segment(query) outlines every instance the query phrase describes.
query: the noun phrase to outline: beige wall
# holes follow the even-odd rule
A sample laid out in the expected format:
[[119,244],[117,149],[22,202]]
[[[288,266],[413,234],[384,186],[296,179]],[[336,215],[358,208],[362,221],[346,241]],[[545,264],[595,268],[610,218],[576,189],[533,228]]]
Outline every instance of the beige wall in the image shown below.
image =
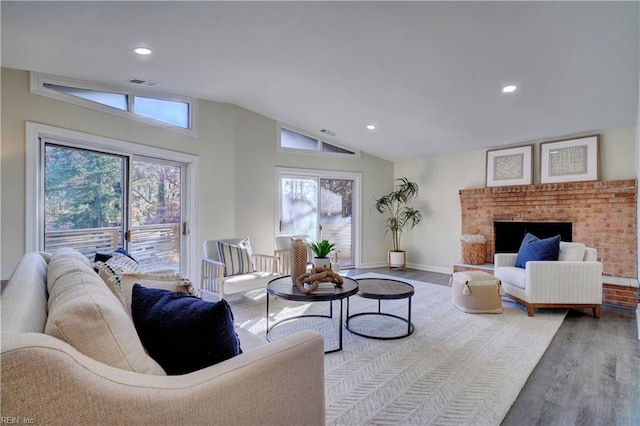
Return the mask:
[[[359,172],[363,174],[362,217],[362,267],[386,265],[386,250],[392,245],[384,233],[383,218],[373,207],[375,198],[392,190],[393,177],[405,176],[420,183],[420,195],[416,205],[424,211],[424,221],[412,231],[406,231],[401,245],[409,251],[408,261],[412,267],[450,273],[452,263],[460,259],[460,211],[458,189],[485,186],[485,150],[417,159],[394,164],[364,153],[361,160],[336,159],[276,151],[276,121],[232,105],[205,101],[198,101],[198,137],[191,137],[30,93],[28,89],[29,77],[27,72],[2,68],[1,78],[0,203],[0,278],[7,279],[24,252],[25,158],[25,121],[31,121],[122,140],[200,155],[200,191],[197,202],[199,223],[197,242],[210,238],[250,235],[257,251],[271,251],[275,229],[275,166]],[[600,150],[601,178],[605,180],[636,178],[640,170],[640,134],[636,126],[603,131]],[[538,183],[537,146],[534,155],[536,162],[534,180]]]
[[[0,279],[3,279],[4,275],[3,276],[2,257],[2,246],[1,242],[3,241],[2,226],[1,227],[2,221],[2,207],[3,203],[1,193],[0,194]],[[0,191],[2,188],[2,138],[0,137]],[[1,136],[2,130],[2,102],[0,102],[0,134]],[[2,89],[2,85],[0,83],[0,99],[1,97]],[[0,82],[2,77],[2,70],[0,67]]]
[[[406,231],[403,237],[403,247],[408,250],[408,263],[415,268],[451,273],[452,264],[461,259],[459,237],[461,233],[461,217],[458,190],[485,186],[485,175],[486,149],[469,152],[432,157],[395,163],[394,177],[406,177],[417,182],[420,186],[420,194],[415,206],[424,210],[424,220],[412,231]],[[600,132],[600,172],[602,180],[633,179],[637,178],[636,157],[636,126],[608,130]],[[539,182],[538,150],[540,145],[536,143],[534,149],[534,184]]]
[[236,149],[237,165],[235,176],[238,187],[243,189],[236,194],[236,219],[247,233],[263,243],[256,245],[256,250],[273,250],[272,238],[276,231],[275,203],[276,195],[275,167],[279,167],[354,172],[361,173],[363,177],[362,192],[363,215],[362,232],[362,257],[360,266],[365,267],[383,264],[386,254],[386,247],[382,241],[384,237],[383,218],[379,215],[368,214],[368,210],[373,204],[376,196],[391,190],[393,171],[393,166],[391,162],[363,153],[360,160],[356,160],[340,157],[323,157],[285,152],[277,152],[276,145],[277,123],[245,109],[238,124]]
[[[200,191],[197,195],[199,225],[197,239],[199,245],[204,239],[249,235],[258,249],[270,252],[273,248],[275,213],[275,166],[308,167],[332,170],[345,170],[363,173],[363,201],[365,206],[373,200],[375,194],[390,191],[392,183],[393,166],[391,162],[364,154],[361,160],[332,160],[305,155],[276,153],[276,121],[228,104],[205,101],[198,101],[198,137],[192,137],[41,96],[29,92],[29,76],[27,72],[3,68],[1,76],[1,189],[0,194],[1,278],[7,279],[25,251],[25,122],[30,121],[121,140],[194,154],[200,157]],[[384,258],[384,249],[379,242],[381,238],[382,221],[380,217],[365,214],[363,224],[363,263],[381,262]],[[201,255],[200,249],[196,255],[198,263]]]

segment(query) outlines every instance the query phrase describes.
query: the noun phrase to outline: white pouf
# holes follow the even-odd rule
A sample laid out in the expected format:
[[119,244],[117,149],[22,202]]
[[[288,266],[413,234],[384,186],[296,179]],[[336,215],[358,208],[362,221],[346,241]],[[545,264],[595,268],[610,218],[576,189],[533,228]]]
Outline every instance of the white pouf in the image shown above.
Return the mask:
[[502,289],[499,280],[488,273],[480,271],[455,272],[451,278],[452,286],[452,303],[458,308],[464,312],[471,313],[502,313],[502,298],[501,300]]

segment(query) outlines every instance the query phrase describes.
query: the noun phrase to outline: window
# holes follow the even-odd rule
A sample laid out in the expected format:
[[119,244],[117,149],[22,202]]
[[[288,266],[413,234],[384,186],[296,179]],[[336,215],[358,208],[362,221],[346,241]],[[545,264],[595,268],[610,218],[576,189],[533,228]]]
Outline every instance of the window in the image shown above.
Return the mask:
[[315,138],[282,126],[279,126],[279,148],[285,151],[297,151],[313,153],[322,153],[332,155],[344,155],[359,158],[360,154],[359,151],[350,150],[339,146],[333,143],[329,143],[320,139]]
[[169,100],[138,96],[134,96],[134,113],[171,124],[183,128],[189,128],[189,103]]
[[140,93],[124,88],[52,76],[36,73],[31,73],[31,91],[43,95],[97,110],[159,126],[191,135],[195,134],[194,121],[194,109],[195,103],[191,100],[168,95],[160,95],[145,93]]
[[88,255],[97,251],[110,251],[119,246],[126,248],[146,267],[152,270],[180,270],[185,276],[197,276],[197,264],[194,260],[201,242],[197,240],[196,203],[198,167],[198,156],[83,133],[36,123],[26,122],[26,215],[25,242],[27,251],[52,251],[61,246],[71,246]]
[[128,107],[128,95],[120,93],[113,93],[81,88],[70,87],[48,83],[43,83],[43,87],[49,89],[57,91],[104,105],[115,108],[120,110],[127,111]]
[[360,255],[359,238],[361,227],[361,215],[357,212],[361,211],[361,183],[362,177],[359,173],[283,168],[276,168],[277,220],[276,226],[277,234],[306,235],[314,241],[326,239],[335,244],[338,262],[342,268],[348,268],[360,264]]

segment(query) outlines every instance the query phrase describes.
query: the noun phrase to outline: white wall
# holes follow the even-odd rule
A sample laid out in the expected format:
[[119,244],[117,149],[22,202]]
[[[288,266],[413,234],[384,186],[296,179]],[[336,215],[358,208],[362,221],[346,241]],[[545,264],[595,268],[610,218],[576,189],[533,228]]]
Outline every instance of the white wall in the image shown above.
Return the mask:
[[383,216],[371,213],[375,198],[392,190],[393,166],[391,162],[363,153],[360,159],[350,159],[342,157],[329,157],[276,151],[277,122],[245,110],[241,115],[237,131],[236,157],[237,166],[235,176],[238,187],[243,189],[236,194],[236,229],[241,229],[262,243],[256,245],[256,249],[265,251],[273,250],[273,235],[275,235],[276,213],[275,204],[276,192],[275,167],[281,167],[338,171],[359,172],[363,175],[362,192],[363,216],[362,227],[362,257],[360,267],[378,266],[384,264],[387,247],[384,241]]
[[[236,235],[249,235],[258,248],[269,252],[273,250],[274,222],[274,167],[281,165],[359,171],[363,173],[364,204],[372,202],[373,194],[387,192],[392,188],[393,166],[391,162],[364,154],[361,160],[326,160],[321,163],[316,157],[276,153],[276,121],[232,105],[198,100],[198,137],[189,136],[30,93],[28,72],[3,68],[1,75],[1,130],[0,227],[1,279],[7,279],[25,251],[25,122],[30,121],[121,140],[194,154],[200,157],[200,189],[197,202],[199,222],[197,241]],[[366,264],[384,260],[384,248],[381,243],[382,217],[365,215],[364,221],[363,260]],[[202,256],[199,250],[196,261]]]
[[[275,166],[359,172],[363,175],[363,192],[362,267],[386,265],[386,250],[391,246],[389,237],[384,234],[383,218],[373,207],[376,198],[392,189],[394,177],[406,176],[420,184],[420,196],[415,205],[424,211],[424,221],[412,231],[406,230],[401,245],[409,251],[408,258],[409,265],[421,269],[450,272],[452,264],[460,259],[460,211],[458,190],[485,186],[485,149],[394,163],[363,153],[361,160],[337,159],[276,152],[276,121],[232,105],[206,101],[198,101],[198,137],[191,137],[30,93],[28,89],[29,79],[27,72],[2,68],[1,78],[0,203],[0,277],[6,280],[24,252],[25,160],[25,121],[31,121],[132,142],[200,155],[200,191],[197,204],[200,223],[197,240],[236,235],[250,235],[257,251],[272,251],[275,220]],[[635,179],[640,171],[640,129],[633,127],[603,130],[600,151],[602,180]],[[537,150],[534,181],[538,181]]]
[[[424,211],[423,221],[412,231],[405,231],[402,245],[408,252],[408,262],[411,267],[447,273],[451,272],[452,264],[461,259],[459,238],[461,233],[461,215],[458,191],[462,189],[485,187],[485,177],[486,149],[469,152],[432,157],[396,163],[394,169],[394,177],[406,177],[417,182],[420,187],[420,194],[414,206]],[[637,179],[638,169],[635,160],[638,156],[636,138],[637,126],[611,129],[600,132],[600,171],[602,180]],[[539,142],[534,148],[534,183],[539,183]]]
[[[2,255],[2,244],[0,244],[0,280],[4,276],[2,273],[3,268],[2,267],[2,261],[1,263]],[[0,188],[2,188],[2,161],[0,161]],[[0,225],[2,222],[2,197],[0,197]],[[3,241],[2,234],[2,226],[0,226],[0,242]],[[0,154],[2,153],[2,139],[0,136]],[[2,121],[0,118],[0,135],[2,134]],[[2,102],[0,102],[0,117],[2,117],[2,105],[1,107]],[[2,86],[0,83],[0,99],[1,97]],[[0,80],[1,82],[2,71],[0,68]]]
[[[4,68],[2,72],[2,192],[2,264],[3,278],[7,278],[25,251],[25,122],[30,121],[97,135],[199,155],[206,160],[201,168],[201,179],[205,182],[217,181],[234,173],[234,163],[217,153],[232,151],[239,110],[227,105],[208,102],[199,102],[200,130],[198,138],[189,136],[34,94],[29,92],[29,76],[27,72]],[[234,226],[233,215],[224,214],[214,200],[228,198],[234,191],[226,185],[214,186],[204,186],[199,198],[199,216],[209,218],[200,228],[200,232],[212,233],[217,229],[228,229]]]

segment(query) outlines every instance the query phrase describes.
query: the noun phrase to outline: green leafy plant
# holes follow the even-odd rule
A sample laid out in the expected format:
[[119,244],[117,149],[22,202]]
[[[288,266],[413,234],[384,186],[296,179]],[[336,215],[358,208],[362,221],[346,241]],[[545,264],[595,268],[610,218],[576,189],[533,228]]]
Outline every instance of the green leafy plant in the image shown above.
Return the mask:
[[328,257],[328,256],[335,246],[335,244],[329,243],[329,241],[325,239],[321,240],[323,241],[317,242],[313,242],[309,244],[316,258],[324,258]]
[[411,229],[422,220],[422,215],[420,211],[407,204],[409,200],[418,196],[418,184],[410,181],[406,178],[395,179],[400,182],[396,186],[396,190],[376,200],[375,206],[378,212],[388,215],[385,221],[387,232],[391,231],[393,243],[393,251],[400,251],[400,241],[403,230],[405,226],[409,225]]

